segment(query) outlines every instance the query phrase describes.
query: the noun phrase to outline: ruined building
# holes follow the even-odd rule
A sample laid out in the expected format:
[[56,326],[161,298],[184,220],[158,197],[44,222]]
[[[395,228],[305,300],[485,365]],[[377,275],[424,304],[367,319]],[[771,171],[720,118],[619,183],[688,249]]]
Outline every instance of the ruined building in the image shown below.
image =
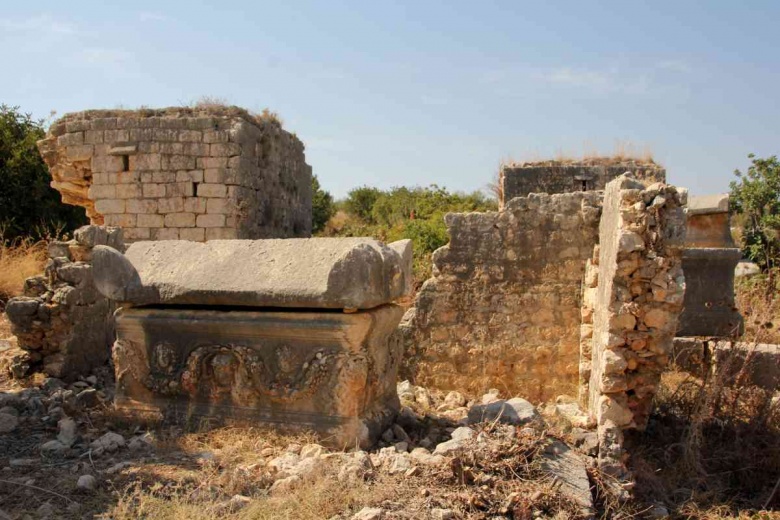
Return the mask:
[[516,197],[523,197],[533,193],[569,193],[581,191],[604,190],[608,182],[627,172],[637,179],[647,184],[666,181],[666,172],[664,168],[650,160],[645,161],[632,159],[617,160],[610,158],[594,158],[576,162],[560,161],[550,161],[503,165],[499,173],[501,205]]
[[311,167],[306,164],[303,144],[295,135],[283,130],[278,120],[271,117],[256,116],[236,107],[216,107],[207,109],[173,108],[153,110],[96,110],[67,114],[52,125],[45,139],[37,144],[52,174],[52,186],[62,194],[63,202],[84,207],[92,224],[122,227],[125,241],[180,239],[199,241],[222,238],[275,238],[306,237],[311,235]]

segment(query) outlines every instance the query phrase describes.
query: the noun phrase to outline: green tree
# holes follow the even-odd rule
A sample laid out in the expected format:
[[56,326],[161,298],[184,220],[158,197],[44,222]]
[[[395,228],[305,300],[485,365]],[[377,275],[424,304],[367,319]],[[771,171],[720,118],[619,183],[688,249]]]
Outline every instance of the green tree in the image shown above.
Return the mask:
[[322,189],[316,175],[312,175],[312,232],[316,233],[322,230],[336,211],[332,195],[328,192]]
[[769,288],[774,287],[773,278],[774,269],[780,266],[780,163],[776,155],[765,159],[756,158],[754,154],[748,155],[752,163],[745,173],[735,170],[738,181],[730,182],[731,194],[731,205],[734,212],[743,215],[743,227],[742,244],[744,254],[769,274]]
[[354,189],[348,192],[347,198],[344,204],[347,212],[358,217],[367,223],[375,223],[372,214],[374,205],[382,193],[379,189],[366,186],[362,186]]
[[36,147],[36,141],[44,137],[43,121],[32,119],[31,115],[21,113],[18,107],[10,107],[3,104],[0,108],[0,239],[11,239],[22,236],[30,236],[40,238],[54,230],[70,231],[87,222],[84,209],[62,204],[60,194],[49,186],[50,178],[48,170]]

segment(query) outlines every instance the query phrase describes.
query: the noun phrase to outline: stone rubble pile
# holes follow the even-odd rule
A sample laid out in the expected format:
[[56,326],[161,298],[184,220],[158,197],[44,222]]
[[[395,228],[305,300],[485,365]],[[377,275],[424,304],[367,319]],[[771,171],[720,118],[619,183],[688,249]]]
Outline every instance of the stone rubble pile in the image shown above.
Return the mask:
[[48,249],[48,260],[43,274],[27,279],[24,286],[24,295],[10,299],[6,307],[6,312],[19,346],[26,354],[15,359],[11,368],[15,377],[23,377],[34,365],[41,365],[44,373],[52,377],[69,378],[105,364],[109,357],[114,334],[113,313],[116,305],[98,292],[93,281],[92,252],[95,246],[109,246],[120,251],[124,250],[122,231],[118,228],[95,226],[85,226],[75,231],[73,240],[65,242],[51,242]]

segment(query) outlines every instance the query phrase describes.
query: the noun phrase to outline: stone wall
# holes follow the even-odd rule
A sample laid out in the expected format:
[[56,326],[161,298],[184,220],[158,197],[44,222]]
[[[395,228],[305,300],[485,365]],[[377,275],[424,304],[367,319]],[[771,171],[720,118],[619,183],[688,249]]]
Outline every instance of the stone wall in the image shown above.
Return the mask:
[[123,227],[126,241],[177,239],[200,241],[223,238],[282,238],[311,236],[311,167],[305,163],[304,146],[295,135],[285,131],[276,119],[255,116],[235,107],[218,107],[211,109],[176,108],[130,111],[97,110],[69,114],[55,122],[38,146],[52,174],[52,186],[62,193],[63,202],[85,207],[91,223]]
[[584,191],[603,190],[608,182],[626,172],[630,172],[634,178],[641,180],[648,184],[656,182],[666,182],[666,172],[664,168],[652,162],[606,158],[597,158],[574,163],[552,161],[503,165],[500,172],[500,185],[502,196],[502,204],[516,197],[526,196],[531,193],[566,193]]
[[687,202],[685,192],[678,192],[675,187],[659,183],[647,187],[626,175],[607,184],[600,226],[596,279],[588,282],[589,299],[593,302],[593,323],[589,393],[589,411],[599,426],[644,429],[661,374],[668,362],[685,292],[685,280],[682,268],[682,250],[685,232],[684,206]]
[[12,369],[15,376],[21,377],[34,366],[41,365],[44,373],[53,377],[69,379],[88,374],[91,369],[107,362],[114,337],[114,321],[112,315],[116,305],[101,295],[95,287],[92,271],[91,256],[92,248],[97,245],[108,245],[119,250],[124,250],[121,229],[86,226],[75,231],[75,238],[68,242],[53,242],[49,245],[47,262],[44,274],[26,279],[23,296],[13,298],[7,303],[6,312],[20,348],[26,351],[25,358],[16,360]]
[[578,192],[558,195],[536,194],[512,200],[500,212],[451,214],[445,217],[451,243],[433,253],[434,273],[418,293],[415,303],[402,322],[406,352],[401,376],[418,384],[477,393],[495,387],[511,395],[520,395],[535,400],[543,400],[565,393],[576,394],[578,379],[581,287],[586,261],[591,255],[598,238],[598,226],[602,193]]

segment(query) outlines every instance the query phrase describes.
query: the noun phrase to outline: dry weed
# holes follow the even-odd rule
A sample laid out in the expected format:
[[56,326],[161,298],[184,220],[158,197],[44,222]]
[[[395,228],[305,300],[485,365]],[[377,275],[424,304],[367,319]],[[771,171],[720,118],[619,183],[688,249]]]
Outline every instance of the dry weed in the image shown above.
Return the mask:
[[11,297],[21,294],[25,279],[42,272],[46,257],[46,242],[35,242],[28,240],[18,240],[10,243],[0,243],[0,304]]
[[[756,275],[754,276],[738,278],[735,283],[736,306],[744,317],[745,329],[743,336],[745,340],[758,343],[780,343],[780,285],[771,290],[768,286],[768,277],[764,275]],[[780,279],[778,275],[774,279]]]

